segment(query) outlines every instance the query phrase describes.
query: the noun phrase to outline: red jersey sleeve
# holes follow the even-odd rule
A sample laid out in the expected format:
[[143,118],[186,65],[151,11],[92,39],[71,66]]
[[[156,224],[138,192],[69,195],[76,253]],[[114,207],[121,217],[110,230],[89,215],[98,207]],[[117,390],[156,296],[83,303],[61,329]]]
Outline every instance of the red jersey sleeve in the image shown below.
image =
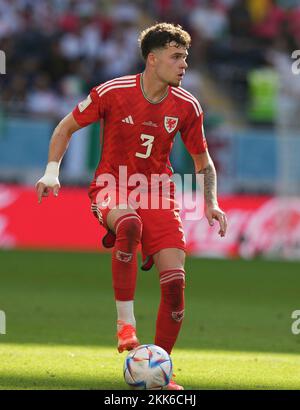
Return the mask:
[[88,125],[99,120],[104,117],[105,107],[105,97],[99,97],[97,90],[98,87],[94,87],[91,91],[87,98],[82,101],[73,109],[72,113],[76,121],[79,125],[83,127]]
[[195,110],[191,104],[189,104],[189,110],[184,122],[180,130],[181,137],[187,149],[190,154],[199,154],[204,152],[207,148],[207,144],[204,131],[203,122],[203,112],[198,116]]

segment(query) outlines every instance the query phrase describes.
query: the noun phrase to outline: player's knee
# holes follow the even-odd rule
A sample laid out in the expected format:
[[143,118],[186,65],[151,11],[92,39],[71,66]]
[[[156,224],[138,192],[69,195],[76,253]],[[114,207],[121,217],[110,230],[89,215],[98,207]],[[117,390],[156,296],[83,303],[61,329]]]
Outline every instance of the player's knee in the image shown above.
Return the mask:
[[115,229],[117,241],[125,241],[129,244],[134,245],[138,245],[141,239],[142,229],[142,221],[138,215],[126,215],[118,219],[115,224]]
[[160,285],[165,289],[166,293],[177,293],[184,289],[185,285],[185,273],[184,269],[180,268],[175,268],[173,269],[169,269],[165,271],[160,273]]
[[160,276],[160,282],[162,294],[162,297],[164,301],[170,308],[173,312],[183,312],[184,306],[184,299],[185,277],[185,273],[183,269],[179,269],[181,270],[167,271]]
[[169,282],[162,285],[162,287],[164,291],[163,293],[168,297],[175,303],[176,301],[181,302],[184,294],[185,282],[184,278],[180,278],[182,279],[176,279],[172,280]]

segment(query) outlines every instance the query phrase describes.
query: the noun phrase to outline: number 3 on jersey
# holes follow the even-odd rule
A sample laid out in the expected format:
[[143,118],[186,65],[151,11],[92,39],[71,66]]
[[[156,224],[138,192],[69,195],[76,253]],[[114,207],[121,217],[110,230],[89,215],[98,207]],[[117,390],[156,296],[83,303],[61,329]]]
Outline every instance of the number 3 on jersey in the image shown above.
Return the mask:
[[147,148],[146,152],[144,153],[142,153],[136,152],[135,156],[141,158],[145,159],[149,157],[151,153],[152,148],[154,139],[154,136],[149,135],[145,134],[141,134],[140,138],[141,138],[143,142],[141,145]]

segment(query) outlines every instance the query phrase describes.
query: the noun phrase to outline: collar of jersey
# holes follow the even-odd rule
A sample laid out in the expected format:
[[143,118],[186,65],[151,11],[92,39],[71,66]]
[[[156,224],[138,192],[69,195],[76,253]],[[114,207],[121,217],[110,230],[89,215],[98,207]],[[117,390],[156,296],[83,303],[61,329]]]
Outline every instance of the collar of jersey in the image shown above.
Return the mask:
[[159,101],[154,102],[147,97],[144,90],[143,83],[143,73],[141,73],[140,76],[140,84],[142,93],[144,97],[149,103],[154,104],[158,104],[162,102],[168,95],[169,91],[169,86],[166,93],[162,97]]

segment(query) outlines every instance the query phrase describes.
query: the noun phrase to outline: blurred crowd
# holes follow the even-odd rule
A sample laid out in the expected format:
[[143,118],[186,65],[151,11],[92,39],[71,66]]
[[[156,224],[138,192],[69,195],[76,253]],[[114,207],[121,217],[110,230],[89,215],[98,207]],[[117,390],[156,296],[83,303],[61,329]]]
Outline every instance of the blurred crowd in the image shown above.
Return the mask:
[[300,48],[300,0],[154,0],[150,1],[142,0],[131,1],[121,0],[0,0],[0,49],[6,52],[6,75],[0,76],[0,102],[6,111],[61,117],[71,110],[80,99],[95,85],[112,78],[141,71],[144,67],[137,46],[138,33],[148,25],[160,21],[179,23],[192,34],[192,47],[189,57],[190,73],[186,80],[194,88],[202,71],[210,73],[218,85],[239,102],[247,101],[249,72],[253,69],[271,67],[285,79],[287,92],[294,93],[299,99],[300,93],[291,74],[291,52]]

